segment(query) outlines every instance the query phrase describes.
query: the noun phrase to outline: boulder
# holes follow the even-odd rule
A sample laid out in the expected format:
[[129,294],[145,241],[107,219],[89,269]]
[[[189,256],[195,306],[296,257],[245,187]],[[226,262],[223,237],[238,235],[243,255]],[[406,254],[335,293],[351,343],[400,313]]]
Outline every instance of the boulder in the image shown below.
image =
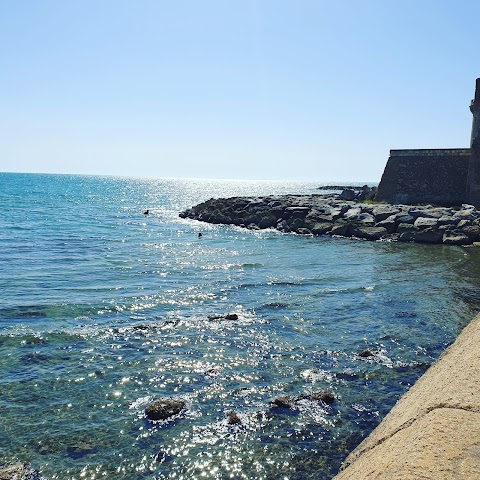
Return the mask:
[[287,223],[291,230],[295,231],[296,230],[299,228],[305,227],[304,226],[305,224],[303,219],[301,218],[291,218],[287,220]]
[[14,463],[16,464],[5,465],[0,468],[0,480],[43,480],[39,472],[31,468],[30,464],[26,463]]
[[437,225],[438,221],[436,218],[424,217],[417,217],[417,218],[414,223],[414,226],[421,229],[424,229],[433,227]]
[[181,400],[177,399],[168,398],[164,398],[155,401],[146,407],[145,412],[146,417],[150,420],[164,420],[169,418],[178,414],[182,411],[185,406],[185,402]]
[[417,227],[412,224],[408,223],[401,223],[397,225],[397,227],[396,231],[399,233],[410,232],[417,231],[418,229]]
[[471,243],[472,243],[469,237],[464,233],[458,230],[451,230],[453,231],[446,232],[443,234],[443,238],[442,240],[444,244],[455,245],[465,245]]
[[279,395],[279,396],[270,401],[270,404],[275,407],[289,409],[296,409],[295,405],[297,400],[295,397],[288,395]]
[[399,208],[389,206],[381,205],[383,206],[378,206],[373,209],[372,213],[376,222],[380,222],[400,212]]
[[227,419],[227,423],[230,425],[234,425],[242,423],[241,422],[241,420],[239,416],[233,411],[229,411],[226,415]]
[[334,393],[328,390],[324,390],[322,391],[305,393],[300,396],[299,399],[306,399],[312,401],[318,401],[323,403],[327,405],[331,405],[336,399],[336,397]]
[[275,227],[277,224],[277,218],[274,214],[270,214],[265,216],[259,221],[258,225],[260,229],[263,229]]
[[438,224],[439,226],[446,225],[455,225],[458,223],[459,219],[454,217],[455,216],[448,215],[444,215],[438,219]]
[[357,226],[352,229],[352,235],[359,238],[363,238],[369,240],[377,240],[388,234],[387,229],[383,227],[363,226]]
[[307,228],[303,227],[296,229],[296,233],[302,235],[310,235],[311,233],[311,231]]
[[375,355],[371,350],[366,349],[358,353],[358,356],[362,358],[367,358],[371,357]]
[[389,234],[393,233],[396,231],[397,225],[394,220],[391,220],[390,217],[380,222],[379,222],[374,226],[378,227],[382,227],[386,229]]
[[353,207],[344,213],[343,218],[350,221],[353,220],[357,219],[362,212],[360,207]]
[[356,196],[355,191],[351,189],[344,189],[340,194],[338,198],[342,200],[350,201],[355,200]]
[[310,229],[312,234],[317,235],[322,235],[326,233],[332,229],[332,223],[315,223],[311,229]]
[[415,220],[416,219],[412,216],[408,214],[397,214],[394,219],[397,224],[413,224]]
[[375,220],[373,216],[369,213],[361,213],[357,218],[357,222],[365,226],[372,226],[375,224]]
[[341,222],[339,222],[334,224],[328,233],[328,235],[349,236],[351,228],[351,225],[347,223]]
[[441,243],[443,238],[443,233],[436,230],[431,229],[422,230],[414,233],[414,241],[420,243],[433,243],[431,244]]
[[462,228],[461,231],[466,235],[467,235],[472,242],[480,240],[480,226],[478,225],[470,225]]

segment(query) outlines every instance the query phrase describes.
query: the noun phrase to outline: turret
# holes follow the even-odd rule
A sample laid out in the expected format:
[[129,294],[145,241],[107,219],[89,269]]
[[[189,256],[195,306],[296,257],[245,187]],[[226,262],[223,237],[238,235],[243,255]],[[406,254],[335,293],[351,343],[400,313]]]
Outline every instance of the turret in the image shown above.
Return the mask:
[[480,132],[480,78],[476,78],[475,98],[471,101],[470,108],[473,115],[472,125],[470,146],[472,147],[474,143],[475,139],[476,139]]
[[470,109],[473,115],[470,148],[471,154],[468,169],[466,188],[466,197],[467,203],[471,204],[480,209],[480,78],[476,78],[476,83],[475,98],[471,101]]

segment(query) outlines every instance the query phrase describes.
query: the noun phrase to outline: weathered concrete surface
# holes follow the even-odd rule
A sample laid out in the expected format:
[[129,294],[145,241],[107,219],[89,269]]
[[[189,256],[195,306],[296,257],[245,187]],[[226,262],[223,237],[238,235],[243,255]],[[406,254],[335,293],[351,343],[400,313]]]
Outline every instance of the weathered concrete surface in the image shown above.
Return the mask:
[[412,479],[451,480],[480,480],[480,314],[465,328],[458,338],[402,398],[374,431],[346,459],[343,469],[334,480]]

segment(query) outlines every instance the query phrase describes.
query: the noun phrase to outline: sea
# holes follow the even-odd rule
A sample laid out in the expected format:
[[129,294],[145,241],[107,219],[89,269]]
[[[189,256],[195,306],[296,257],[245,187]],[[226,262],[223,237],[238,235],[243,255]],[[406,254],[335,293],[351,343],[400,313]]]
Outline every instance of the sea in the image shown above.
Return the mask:
[[[273,230],[252,231],[228,225],[212,225],[178,217],[181,211],[211,197],[319,192],[320,183],[181,179],[150,179],[91,176],[1,173],[0,184],[0,464],[26,460],[47,479],[200,479],[331,480],[350,451],[375,428],[389,410],[479,311],[480,285],[480,249],[440,245],[424,245],[283,234]],[[187,405],[179,415],[164,421],[150,422],[143,411],[155,398],[181,398]],[[270,402],[281,394],[299,398],[293,409],[281,408]],[[336,400],[329,406],[308,396],[323,391],[334,393]],[[242,422],[230,425],[227,413],[234,411]],[[229,312],[239,315],[235,321],[224,318]]]

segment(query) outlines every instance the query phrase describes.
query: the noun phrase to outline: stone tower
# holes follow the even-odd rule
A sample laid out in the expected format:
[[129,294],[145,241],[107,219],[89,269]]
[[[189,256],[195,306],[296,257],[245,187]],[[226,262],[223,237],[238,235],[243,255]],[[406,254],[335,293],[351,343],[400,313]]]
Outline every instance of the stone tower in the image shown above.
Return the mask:
[[466,195],[467,202],[476,206],[477,208],[480,207],[480,78],[476,78],[475,98],[471,101],[470,109],[473,115],[470,146],[471,154],[467,176]]

